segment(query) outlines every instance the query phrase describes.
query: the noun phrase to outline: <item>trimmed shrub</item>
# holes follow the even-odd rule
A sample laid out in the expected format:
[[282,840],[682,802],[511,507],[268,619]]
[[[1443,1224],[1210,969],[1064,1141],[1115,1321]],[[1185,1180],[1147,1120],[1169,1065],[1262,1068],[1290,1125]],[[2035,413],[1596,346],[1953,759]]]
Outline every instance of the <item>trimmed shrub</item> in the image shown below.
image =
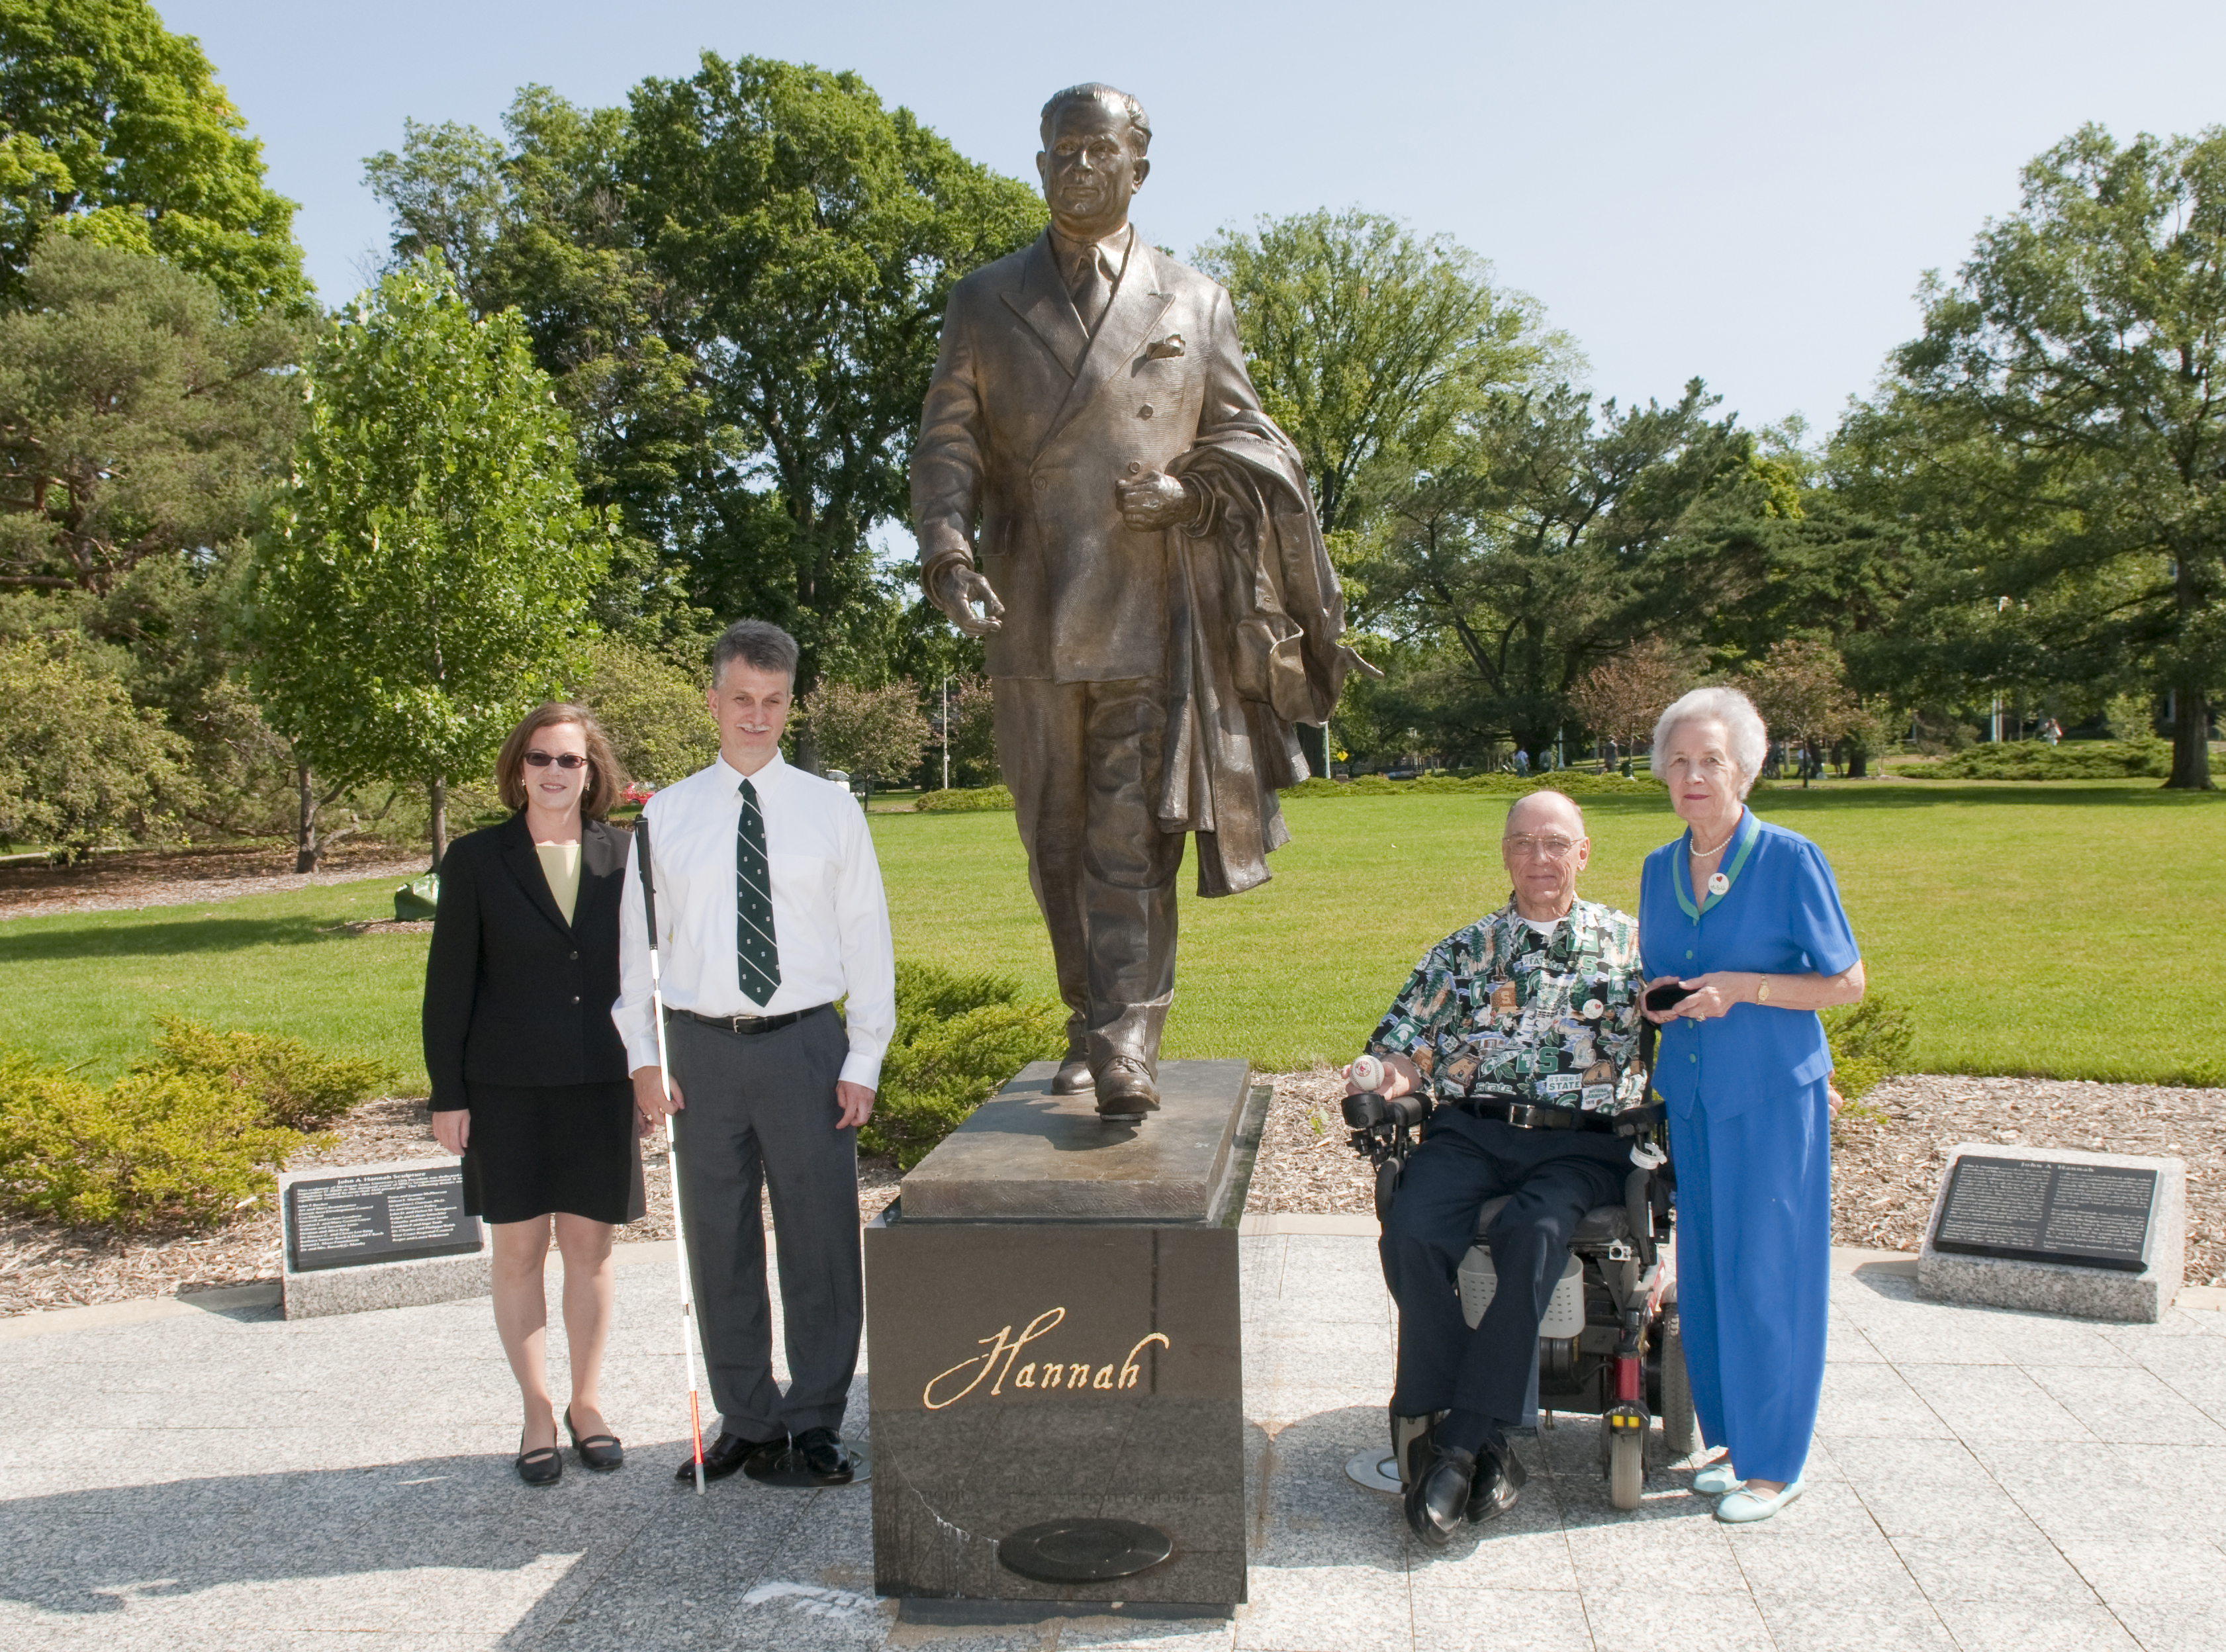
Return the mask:
[[1284,791],[1282,796],[1306,797],[1461,793],[1479,793],[1512,796],[1540,790],[1559,791],[1572,796],[1661,796],[1666,789],[1652,778],[1567,770],[1523,776],[1508,772],[1492,772],[1464,777],[1445,774],[1426,774],[1409,780],[1395,781],[1380,775],[1362,775],[1345,783],[1316,777]]
[[1943,760],[1897,766],[1892,772],[1898,778],[1923,779],[1983,779],[2036,781],[2089,778],[2166,778],[2170,772],[2172,747],[2166,740],[2153,739],[2128,741],[2086,741],[2051,747],[2040,740],[1975,744]]
[[99,1224],[130,1230],[169,1227],[213,1227],[270,1195],[289,1155],[319,1138],[268,1122],[261,1098],[250,1089],[202,1074],[166,1070],[133,1071],[104,1090],[19,1051],[0,1052],[0,1198],[23,1213],[75,1224]]
[[159,1017],[156,1055],[134,1065],[133,1073],[147,1077],[175,1072],[251,1093],[268,1124],[298,1132],[314,1132],[338,1121],[359,1102],[396,1083],[398,1076],[381,1062],[322,1056],[296,1039],[239,1032],[220,1033],[179,1017]]
[[896,965],[897,1028],[884,1063],[880,1095],[873,1115],[859,1134],[862,1150],[893,1156],[900,1168],[908,1170],[1028,1061],[1058,1056],[1065,1051],[1065,1010],[1053,1001],[1026,998],[1018,982],[990,973],[958,974],[932,965],[901,961]]
[[1002,784],[985,787],[941,789],[922,792],[916,799],[913,809],[919,812],[945,813],[1010,810],[1015,807],[1012,791]]
[[1828,1008],[1821,1013],[1835,1064],[1834,1083],[1846,1101],[1855,1102],[1889,1077],[1907,1071],[1917,1030],[1911,1016],[1886,994],[1871,991],[1860,1004]]

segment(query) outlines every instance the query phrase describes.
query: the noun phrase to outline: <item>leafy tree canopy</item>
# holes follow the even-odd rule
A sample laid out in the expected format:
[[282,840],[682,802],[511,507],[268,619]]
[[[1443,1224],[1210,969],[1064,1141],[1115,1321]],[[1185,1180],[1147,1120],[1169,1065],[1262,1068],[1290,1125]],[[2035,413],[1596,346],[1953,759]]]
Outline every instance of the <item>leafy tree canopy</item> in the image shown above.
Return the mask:
[[386,276],[366,301],[348,307],[315,357],[310,425],[297,449],[296,486],[259,545],[253,622],[259,643],[256,682],[271,719],[328,778],[424,781],[431,801],[434,858],[446,850],[444,798],[451,779],[479,777],[518,718],[575,677],[591,592],[606,568],[605,536],[578,496],[571,433],[514,314],[475,320],[441,260],[430,257]]
[[1955,283],[1927,280],[1925,334],[1898,352],[1887,386],[1841,433],[1851,488],[1877,515],[1898,517],[1925,552],[1907,613],[1939,666],[1965,677],[2085,682],[2131,667],[2176,706],[2172,787],[2210,788],[2206,724],[2226,676],[2226,128],[2166,140],[2142,135],[2121,148],[2100,127],[2087,126],[2027,166],[2019,211],[1984,229]]
[[232,321],[211,283],[145,256],[58,236],[37,250],[23,276],[24,308],[0,314],[0,588],[107,591],[143,562],[183,554],[206,556],[251,528],[304,419],[302,378],[291,370],[308,342],[303,325],[271,314]]
[[581,111],[537,87],[522,91],[506,121],[507,145],[463,127],[410,128],[402,151],[372,157],[369,178],[395,213],[398,257],[437,247],[457,263],[467,294],[483,315],[514,304],[580,430],[587,498],[616,507],[636,555],[621,556],[601,618],[607,626],[649,614],[668,639],[712,615],[754,613],[788,626],[805,647],[798,686],[809,689],[823,672],[876,679],[900,599],[868,536],[906,509],[906,465],[951,282],[1037,234],[1044,213],[1032,189],[967,161],[903,109],[888,110],[857,77],[772,60],[706,56],[692,78],[644,80],[623,110]]
[[146,0],[0,0],[0,302],[24,302],[32,252],[53,230],[123,250],[156,256],[208,280],[236,314],[304,304],[310,290],[290,228],[295,205],[265,187],[260,142],[245,136],[245,121],[213,79],[213,69],[194,38],[170,34]]

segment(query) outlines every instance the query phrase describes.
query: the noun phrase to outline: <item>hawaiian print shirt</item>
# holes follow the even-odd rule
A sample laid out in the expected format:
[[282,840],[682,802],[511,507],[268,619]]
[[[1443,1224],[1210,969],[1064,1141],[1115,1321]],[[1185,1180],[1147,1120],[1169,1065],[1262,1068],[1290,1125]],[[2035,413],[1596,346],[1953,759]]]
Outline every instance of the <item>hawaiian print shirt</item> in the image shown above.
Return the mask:
[[1602,905],[1580,900],[1547,937],[1523,922],[1511,902],[1443,940],[1423,957],[1367,1044],[1371,1054],[1403,1054],[1413,1059],[1436,1100],[1459,1101],[1492,1092],[1516,1095],[1529,1103],[1614,1113],[1644,1102],[1644,1075],[1636,1068],[1644,983],[1635,918]]

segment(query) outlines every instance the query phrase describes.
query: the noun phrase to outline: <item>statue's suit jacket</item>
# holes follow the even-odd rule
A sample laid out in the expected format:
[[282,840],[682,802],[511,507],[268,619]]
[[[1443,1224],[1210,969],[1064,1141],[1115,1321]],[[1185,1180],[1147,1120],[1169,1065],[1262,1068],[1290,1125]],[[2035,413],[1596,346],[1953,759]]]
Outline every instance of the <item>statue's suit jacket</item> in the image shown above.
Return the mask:
[[1205,436],[1256,426],[1265,418],[1244,367],[1231,302],[1218,284],[1155,251],[1135,231],[1124,271],[1096,334],[1085,334],[1045,235],[1024,250],[970,273],[953,289],[912,469],[914,517],[928,589],[948,564],[972,561],[972,528],[981,523],[979,567],[1006,607],[1002,632],[986,640],[989,675],[1078,682],[1163,677],[1168,671],[1170,555],[1167,533],[1129,530],[1116,505],[1116,479],[1168,469]]

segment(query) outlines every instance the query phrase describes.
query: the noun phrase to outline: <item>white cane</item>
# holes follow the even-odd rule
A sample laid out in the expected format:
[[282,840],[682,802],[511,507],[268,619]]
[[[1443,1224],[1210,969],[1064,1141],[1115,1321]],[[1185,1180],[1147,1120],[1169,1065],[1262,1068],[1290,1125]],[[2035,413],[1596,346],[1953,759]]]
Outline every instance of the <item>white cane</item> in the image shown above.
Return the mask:
[[[671,1112],[664,1115],[671,1189],[674,1234],[683,1322],[683,1348],[693,1448],[696,1489],[699,1496],[705,1495],[706,1486],[699,1401],[693,1358],[696,1335],[691,1281],[683,1223],[677,1141]],[[660,1083],[670,1083],[650,842],[646,816],[637,821],[634,836],[648,934],[648,954]]]

